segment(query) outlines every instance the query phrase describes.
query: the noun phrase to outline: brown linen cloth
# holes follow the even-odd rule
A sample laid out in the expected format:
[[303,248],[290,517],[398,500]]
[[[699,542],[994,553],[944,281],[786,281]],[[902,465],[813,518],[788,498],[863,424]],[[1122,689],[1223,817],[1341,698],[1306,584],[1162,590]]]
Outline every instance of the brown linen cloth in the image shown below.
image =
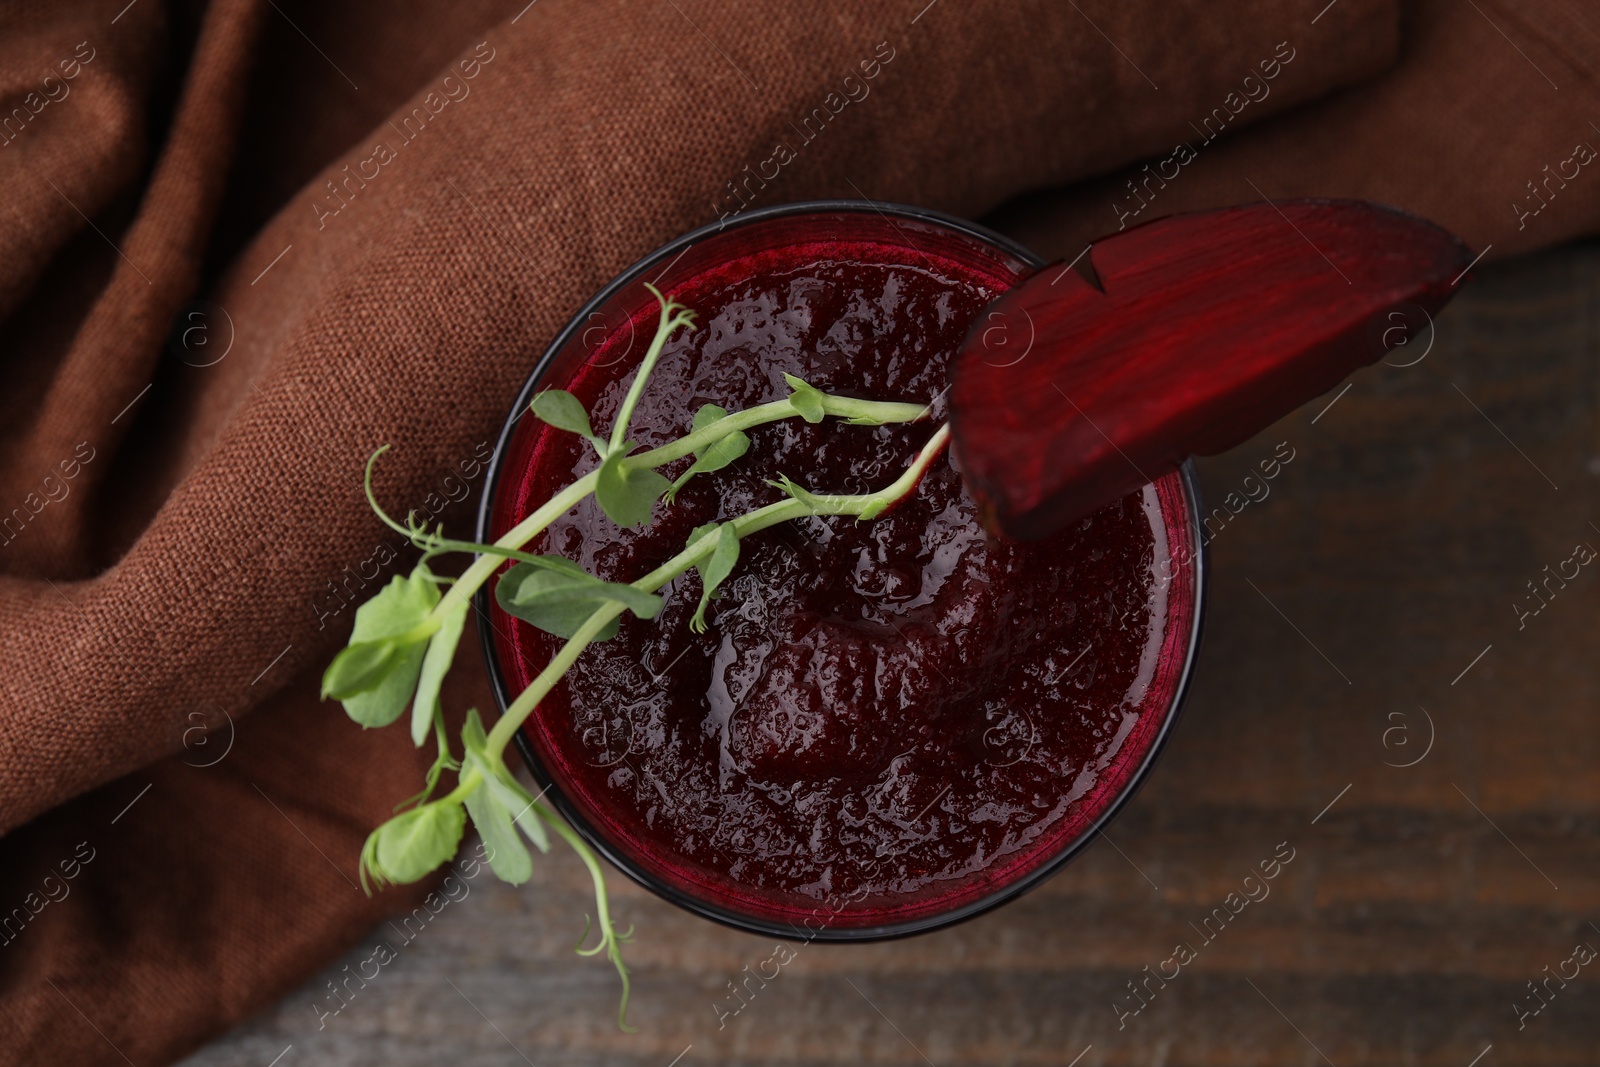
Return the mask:
[[[384,502],[466,522],[459,500],[479,493],[488,443],[537,352],[589,294],[650,247],[740,206],[836,195],[907,201],[975,217],[1025,193],[1108,174],[1225,125],[1139,219],[1187,206],[1307,193],[1374,196],[1425,212],[1496,255],[1594,231],[1600,210],[1586,169],[1534,201],[1525,186],[1600,137],[1592,129],[1596,14],[1576,2],[1517,6],[1351,0],[1322,3],[1041,3],[591,2],[347,5],[221,0],[207,4],[111,0],[89,6],[23,2],[0,7],[0,300],[8,384],[0,399],[0,969],[0,1060],[9,1063],[165,1063],[294,986],[416,891],[366,898],[354,885],[360,841],[416,784],[425,763],[396,728],[364,735],[316,694],[318,671],[346,635],[355,604],[405,562],[360,497],[359,470],[373,447],[394,443],[378,477]],[[1111,201],[1132,170],[1010,216],[1055,254],[1117,225]],[[488,703],[470,638],[446,700],[455,709]],[[1516,200],[1543,209],[1518,228]],[[778,142],[795,157],[772,171]]]

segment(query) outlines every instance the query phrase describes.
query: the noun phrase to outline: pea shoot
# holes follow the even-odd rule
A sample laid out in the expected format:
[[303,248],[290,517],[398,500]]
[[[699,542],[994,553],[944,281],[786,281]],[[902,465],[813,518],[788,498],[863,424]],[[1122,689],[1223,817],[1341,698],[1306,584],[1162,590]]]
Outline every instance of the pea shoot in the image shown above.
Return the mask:
[[[910,493],[949,440],[949,426],[941,426],[898,480],[874,494],[844,495],[815,494],[782,475],[771,481],[785,498],[731,519],[698,527],[675,556],[630,583],[606,582],[567,558],[524,551],[547,527],[593,493],[607,518],[625,528],[649,523],[657,505],[672,506],[677,493],[696,475],[720,470],[742,459],[751,447],[746,430],[792,417],[816,424],[831,416],[861,426],[918,421],[929,414],[926,406],[832,396],[789,374],[790,396],[731,414],[713,403],[698,409],[685,436],[643,452],[628,437],[629,423],[662,351],[675,333],[695,328],[695,314],[650,287],[661,307],[659,324],[607,436],[596,434],[581,400],[564,390],[542,390],[530,403],[530,413],[552,427],[584,437],[599,458],[599,466],[562,489],[491,545],[451,539],[409,514],[403,525],[382,511],[371,489],[375,465],[388,446],[378,449],[367,462],[364,485],[369,503],[383,522],[409,539],[422,555],[409,574],[395,577],[357,611],[350,641],[323,673],[322,696],[339,700],[352,720],[366,728],[398,722],[410,707],[410,735],[419,748],[433,738],[437,753],[421,790],[369,836],[360,855],[360,877],[366,890],[420,880],[455,857],[469,815],[487,845],[493,873],[514,886],[532,877],[532,848],[546,854],[553,833],[576,852],[592,876],[596,912],[576,951],[609,958],[622,982],[617,1024],[625,1030],[630,984],[621,949],[632,934],[615,926],[599,858],[581,836],[515,778],[504,757],[516,732],[590,644],[615,636],[623,613],[654,620],[663,606],[662,588],[692,569],[701,577],[701,595],[690,629],[704,632],[708,606],[737,566],[742,538],[798,517],[836,515],[872,519]],[[459,643],[473,596],[497,576],[494,599],[509,614],[564,641],[554,657],[487,731],[477,709],[469,709],[458,739],[451,740],[440,703],[441,685]],[[446,553],[473,553],[475,560],[454,580],[435,574],[428,563]],[[693,455],[694,463],[673,482],[658,469]],[[446,773],[455,774],[454,787],[438,796]],[[584,949],[591,924],[597,940]]]

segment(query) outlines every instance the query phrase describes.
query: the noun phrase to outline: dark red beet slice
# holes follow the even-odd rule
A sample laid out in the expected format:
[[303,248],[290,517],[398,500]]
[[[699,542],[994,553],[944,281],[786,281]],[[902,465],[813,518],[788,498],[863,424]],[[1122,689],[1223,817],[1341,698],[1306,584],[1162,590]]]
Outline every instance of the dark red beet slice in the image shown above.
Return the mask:
[[1474,256],[1460,239],[1425,220],[1363,201],[1295,200],[1172,216],[1102,239],[1083,258],[1077,271],[1055,263],[1000,297],[973,328],[952,367],[950,406],[955,454],[969,489],[1003,532],[1019,538],[1040,538],[1176,468],[1191,454],[1211,454],[1232,448],[1385,353],[1389,327],[1420,329],[1452,295]]

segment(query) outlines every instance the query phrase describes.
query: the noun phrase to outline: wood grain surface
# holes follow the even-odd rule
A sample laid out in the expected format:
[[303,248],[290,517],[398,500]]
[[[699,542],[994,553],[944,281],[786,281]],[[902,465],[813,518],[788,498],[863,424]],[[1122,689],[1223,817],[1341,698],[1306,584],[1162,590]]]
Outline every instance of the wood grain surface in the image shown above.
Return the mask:
[[[1201,464],[1208,501],[1219,505],[1283,441],[1295,457],[1215,534],[1206,637],[1192,698],[1160,765],[1108,834],[1039,891],[958,928],[890,944],[807,946],[720,1029],[716,1005],[734,1005],[727,984],[772,955],[773,943],[692,918],[613,875],[617,911],[636,926],[633,1035],[615,1029],[616,978],[605,964],[572,955],[589,903],[581,865],[558,850],[519,891],[480,877],[339,1012],[325,1017],[327,986],[372,952],[369,944],[186,1063],[191,1067],[470,1064],[654,1065],[1334,1064],[1506,1065],[1600,1063],[1600,960],[1530,993],[1585,942],[1600,950],[1599,561],[1586,566],[1534,616],[1526,582],[1541,580],[1585,542],[1600,549],[1600,246],[1582,245],[1484,270],[1438,321],[1433,348],[1413,367],[1376,367],[1228,455]],[[1294,854],[1263,899],[1249,904],[1208,941],[1197,928],[1284,841]],[[1161,967],[1185,941],[1195,955],[1135,1016],[1128,984]]]

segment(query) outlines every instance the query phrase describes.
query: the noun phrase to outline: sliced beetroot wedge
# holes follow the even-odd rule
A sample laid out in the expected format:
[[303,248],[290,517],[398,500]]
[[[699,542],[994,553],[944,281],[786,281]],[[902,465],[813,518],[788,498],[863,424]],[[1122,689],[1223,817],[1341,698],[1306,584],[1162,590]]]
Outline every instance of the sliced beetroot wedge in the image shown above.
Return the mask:
[[1176,468],[1191,454],[1213,454],[1237,445],[1380,356],[1408,331],[1421,331],[1454,292],[1474,256],[1459,238],[1425,220],[1363,201],[1295,200],[1242,206],[1159,219],[1096,242],[1073,270],[1062,262],[1046,268],[997,300],[970,332],[953,364],[950,407],[954,452],[968,487],[1000,531],[1018,538],[1040,538]]

